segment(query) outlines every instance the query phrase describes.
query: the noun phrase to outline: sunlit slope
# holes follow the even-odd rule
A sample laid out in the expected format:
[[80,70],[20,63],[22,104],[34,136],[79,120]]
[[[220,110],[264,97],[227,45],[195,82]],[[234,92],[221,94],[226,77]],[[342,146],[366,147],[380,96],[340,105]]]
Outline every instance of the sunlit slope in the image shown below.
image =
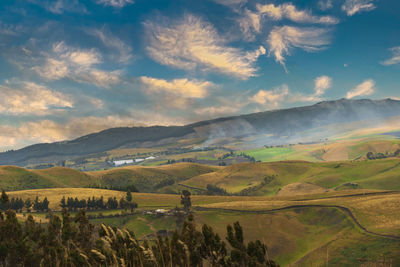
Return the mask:
[[87,173],[96,179],[95,183],[100,186],[113,187],[120,187],[134,185],[138,188],[140,192],[148,192],[152,191],[167,192],[175,192],[174,186],[176,187],[178,182],[203,174],[216,171],[220,168],[214,166],[210,166],[191,163],[180,163],[176,164],[153,167],[133,166],[113,169],[104,171],[89,172]]
[[400,159],[391,159],[335,162],[325,163],[316,163],[301,161],[289,161],[258,163],[246,163],[229,166],[215,172],[210,173],[197,176],[183,182],[183,184],[200,188],[206,188],[207,184],[213,184],[223,188],[232,193],[238,193],[244,190],[253,195],[269,195],[278,193],[282,187],[294,183],[310,183],[325,189],[366,188],[375,189],[400,190],[400,180],[399,176],[400,166]]
[[87,187],[94,187],[117,188],[134,184],[142,192],[155,191],[162,192],[172,187],[176,187],[178,182],[196,176],[218,170],[218,167],[189,163],[181,163],[177,164],[154,167],[147,167],[137,166],[118,168],[105,171],[91,172],[82,172],[74,169],[58,167],[40,170],[31,170],[13,166],[0,166],[0,189],[4,189],[8,191],[30,189],[44,188]]
[[400,149],[400,140],[389,135],[378,135],[368,137],[347,139],[347,140],[334,141],[311,144],[299,144],[288,146],[264,148],[266,147],[244,151],[243,152],[255,158],[256,161],[269,162],[287,160],[302,160],[318,162],[354,160],[365,159],[368,152],[377,153],[393,153],[399,149]]
[[13,190],[32,189],[39,188],[62,187],[84,187],[90,184],[92,179],[90,176],[84,173],[73,169],[63,168],[59,167],[41,170],[30,170],[13,166],[0,166],[0,188],[7,190]]

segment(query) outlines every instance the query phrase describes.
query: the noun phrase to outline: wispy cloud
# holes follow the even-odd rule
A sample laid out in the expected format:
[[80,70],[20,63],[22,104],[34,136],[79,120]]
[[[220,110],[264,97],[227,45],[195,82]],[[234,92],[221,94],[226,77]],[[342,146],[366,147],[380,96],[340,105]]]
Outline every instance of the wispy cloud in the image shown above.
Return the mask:
[[214,2],[230,7],[235,7],[246,4],[247,2],[247,0],[214,0]]
[[279,62],[286,70],[285,61],[285,56],[290,55],[290,51],[294,48],[299,48],[304,50],[308,52],[314,52],[319,51],[326,48],[326,47],[330,42],[329,30],[320,28],[303,28],[288,26],[284,26],[280,27],[274,27],[270,33],[267,40],[268,45],[269,49],[269,54],[275,57],[276,62]]
[[276,108],[280,107],[282,103],[308,102],[313,102],[320,101],[323,99],[322,97],[325,93],[332,85],[332,80],[329,76],[323,75],[315,78],[314,83],[314,93],[310,94],[306,94],[297,92],[292,92],[286,84],[284,84],[272,90],[260,90],[254,95],[250,98],[250,102],[256,103],[271,108]]
[[203,98],[207,96],[209,88],[215,86],[212,82],[206,81],[193,80],[189,80],[185,78],[181,79],[174,79],[169,81],[164,79],[158,79],[144,76],[140,78],[145,90],[151,93],[166,93],[175,95],[176,97],[191,98]]
[[62,14],[65,12],[83,13],[87,13],[88,12],[85,6],[78,0],[30,0],[28,1],[38,5],[55,14]]
[[44,53],[45,60],[45,64],[41,66],[34,66],[32,69],[38,73],[39,75],[47,80],[58,80],[64,78],[68,78],[77,82],[81,82],[93,84],[100,87],[107,87],[120,82],[121,70],[111,71],[102,71],[94,66],[102,62],[101,54],[95,49],[85,49],[87,50],[67,46],[63,41],[53,44],[51,53]]
[[127,5],[133,4],[135,2],[132,0],[98,0],[97,3],[100,4],[107,6],[111,6],[117,8],[121,8]]
[[[254,65],[258,57],[250,56],[255,53],[248,53],[240,49],[228,46],[226,40],[222,38],[211,24],[199,18],[192,15],[185,15],[183,19],[171,23],[167,21],[156,23],[153,21],[147,21],[145,25],[149,42],[147,49],[150,56],[161,64],[189,70],[198,69],[205,71],[215,71],[242,79],[247,79],[256,75],[257,68]],[[262,48],[257,50],[259,55],[266,51]]]
[[294,5],[290,3],[280,5],[268,4],[265,5],[259,4],[256,5],[259,14],[267,16],[273,20],[278,20],[287,19],[297,23],[303,23],[324,24],[336,24],[340,21],[336,18],[331,16],[319,16],[313,15],[310,11],[306,10],[301,10],[297,9]]
[[41,85],[31,82],[21,82],[14,84],[7,82],[4,84],[0,85],[0,112],[4,114],[20,115],[24,114],[33,115],[45,115],[58,112],[70,108],[74,107],[74,102],[70,97]]
[[352,16],[356,14],[357,13],[368,11],[370,11],[376,8],[376,7],[373,2],[373,0],[346,0],[342,6],[342,10],[345,11],[348,16]]
[[318,7],[322,10],[324,11],[329,9],[333,8],[333,5],[332,0],[319,0],[318,3]]
[[359,96],[365,96],[372,95],[376,90],[375,85],[375,81],[371,79],[370,79],[363,81],[363,82],[352,89],[346,94],[346,98],[350,99]]
[[266,18],[273,21],[289,20],[297,23],[308,24],[318,24],[331,25],[339,23],[339,20],[337,18],[330,16],[318,16],[311,13],[311,11],[305,10],[300,10],[294,5],[290,3],[278,5],[270,4],[257,4],[255,12],[245,8],[238,20],[241,30],[244,36],[248,40],[254,40],[255,36],[262,32],[262,27]]
[[100,29],[88,30],[87,31],[88,33],[95,36],[96,37],[107,47],[115,51],[118,55],[114,56],[115,61],[117,61],[121,63],[128,63],[132,60],[133,56],[132,51],[132,47],[123,42],[121,39],[111,33],[107,28],[104,27]]
[[388,49],[390,50],[392,54],[391,58],[388,59],[380,63],[383,65],[387,66],[391,65],[398,64],[400,63],[400,46],[399,46]]

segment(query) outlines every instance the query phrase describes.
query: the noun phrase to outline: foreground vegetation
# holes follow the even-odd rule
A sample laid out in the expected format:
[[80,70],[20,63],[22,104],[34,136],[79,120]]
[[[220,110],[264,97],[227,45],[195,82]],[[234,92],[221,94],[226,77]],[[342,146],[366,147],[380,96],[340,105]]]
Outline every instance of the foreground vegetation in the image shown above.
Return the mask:
[[259,241],[245,243],[242,228],[238,222],[227,226],[227,240],[229,247],[210,226],[204,224],[201,231],[196,230],[191,214],[180,231],[176,230],[168,237],[157,236],[154,240],[138,241],[133,231],[123,230],[102,225],[98,230],[89,221],[83,209],[79,211],[73,219],[65,208],[62,213],[62,219],[55,215],[51,216],[48,223],[45,227],[35,222],[32,216],[28,216],[23,227],[19,224],[15,213],[10,210],[0,214],[0,265],[5,266],[141,266],[188,266],[193,267],[206,265],[211,266],[278,266],[273,260],[269,259],[266,245]]

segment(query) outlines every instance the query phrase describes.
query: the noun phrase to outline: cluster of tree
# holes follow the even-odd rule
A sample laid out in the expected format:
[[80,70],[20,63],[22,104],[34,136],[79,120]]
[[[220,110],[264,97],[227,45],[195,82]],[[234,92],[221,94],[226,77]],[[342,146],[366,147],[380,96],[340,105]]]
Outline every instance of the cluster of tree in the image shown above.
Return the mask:
[[166,164],[175,164],[176,162],[176,160],[174,159],[170,160],[168,160]]
[[225,189],[219,187],[215,185],[210,184],[206,184],[208,185],[206,186],[207,190],[206,194],[209,195],[228,195],[228,194]]
[[0,266],[127,266],[131,267],[136,266],[146,267],[151,266],[189,266],[193,267],[208,266],[232,267],[263,266],[279,266],[268,257],[267,246],[260,241],[244,242],[243,230],[238,222],[227,226],[226,243],[209,225],[203,225],[201,231],[197,230],[191,214],[180,231],[175,230],[171,237],[165,237],[157,236],[155,240],[146,241],[138,241],[133,232],[103,225],[96,231],[95,227],[89,221],[83,209],[78,212],[75,218],[71,217],[66,209],[63,209],[61,218],[55,215],[50,216],[48,224],[36,223],[30,214],[23,226],[19,223],[14,212],[10,210],[0,214]]
[[240,156],[241,156],[248,159],[249,161],[253,163],[256,162],[255,158],[242,152],[241,154],[240,152]]
[[48,211],[49,209],[49,202],[46,196],[42,201],[38,198],[40,197],[36,197],[33,203],[33,209],[37,211]]
[[233,151],[230,151],[230,153],[227,153],[218,158],[219,160],[223,160],[229,157],[234,156],[234,155]]
[[87,199],[80,199],[71,197],[65,198],[65,196],[61,199],[60,204],[60,208],[66,208],[70,211],[84,208],[90,210],[119,209],[117,208],[125,209],[129,209],[133,212],[133,209],[137,208],[137,203],[133,202],[133,198],[131,193],[132,192],[128,191],[126,197],[122,198],[118,201],[116,197],[110,197],[105,201],[103,196],[97,198],[94,196],[90,197],[86,200]]
[[120,185],[117,186],[113,185],[104,185],[92,184],[88,186],[90,187],[89,188],[105,189],[109,190],[122,191],[127,192],[125,191],[136,192],[140,192],[134,184],[124,185],[126,186]]
[[32,205],[34,210],[39,211],[48,211],[49,209],[49,202],[47,198],[46,197],[41,201],[37,196],[33,202],[28,198],[24,202],[22,198],[16,198],[12,197],[11,200],[4,190],[3,189],[0,198],[0,210],[4,211],[10,209],[16,211],[21,211],[25,207],[29,213],[32,207]]
[[376,159],[380,159],[392,157],[396,157],[400,156],[400,149],[399,149],[392,153],[390,153],[386,151],[386,153],[380,153],[382,152],[375,153],[371,152],[371,151],[366,154],[368,155],[366,155],[368,159],[372,160]]

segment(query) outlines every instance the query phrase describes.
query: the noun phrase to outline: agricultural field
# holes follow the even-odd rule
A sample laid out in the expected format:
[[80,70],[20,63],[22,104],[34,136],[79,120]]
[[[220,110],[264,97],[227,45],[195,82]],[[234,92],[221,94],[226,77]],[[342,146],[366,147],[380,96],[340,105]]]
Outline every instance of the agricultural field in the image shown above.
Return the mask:
[[[346,264],[353,266],[365,261],[386,260],[398,265],[400,258],[398,248],[400,240],[400,218],[397,211],[400,204],[400,193],[389,191],[356,189],[314,194],[291,196],[254,197],[248,196],[192,196],[192,207],[197,225],[209,224],[223,237],[226,231],[226,225],[239,221],[243,227],[246,240],[262,239],[268,246],[268,254],[282,265],[307,266],[314,264],[318,266],[325,264],[328,250],[328,260],[330,264],[347,262]],[[142,214],[146,210],[154,210],[160,208],[168,210],[180,205],[180,195],[161,194],[133,193],[133,198],[139,205],[135,215],[102,218],[90,220],[95,224],[104,223],[113,226],[133,230],[138,238],[144,239],[153,236],[155,232],[162,230],[173,231],[177,225],[177,218],[173,216],[166,216]],[[91,195],[109,197],[123,197],[126,193],[117,191],[98,189],[56,188],[41,190],[30,190],[9,192],[10,197],[34,198],[38,196],[42,199],[45,195],[50,201],[50,207],[57,213],[59,200],[62,196],[71,197],[85,197]],[[105,215],[114,214],[122,214],[121,210],[109,211],[89,211],[88,216],[101,213]],[[35,217],[46,223],[45,213],[33,213]],[[360,245],[359,241],[369,245]]]

